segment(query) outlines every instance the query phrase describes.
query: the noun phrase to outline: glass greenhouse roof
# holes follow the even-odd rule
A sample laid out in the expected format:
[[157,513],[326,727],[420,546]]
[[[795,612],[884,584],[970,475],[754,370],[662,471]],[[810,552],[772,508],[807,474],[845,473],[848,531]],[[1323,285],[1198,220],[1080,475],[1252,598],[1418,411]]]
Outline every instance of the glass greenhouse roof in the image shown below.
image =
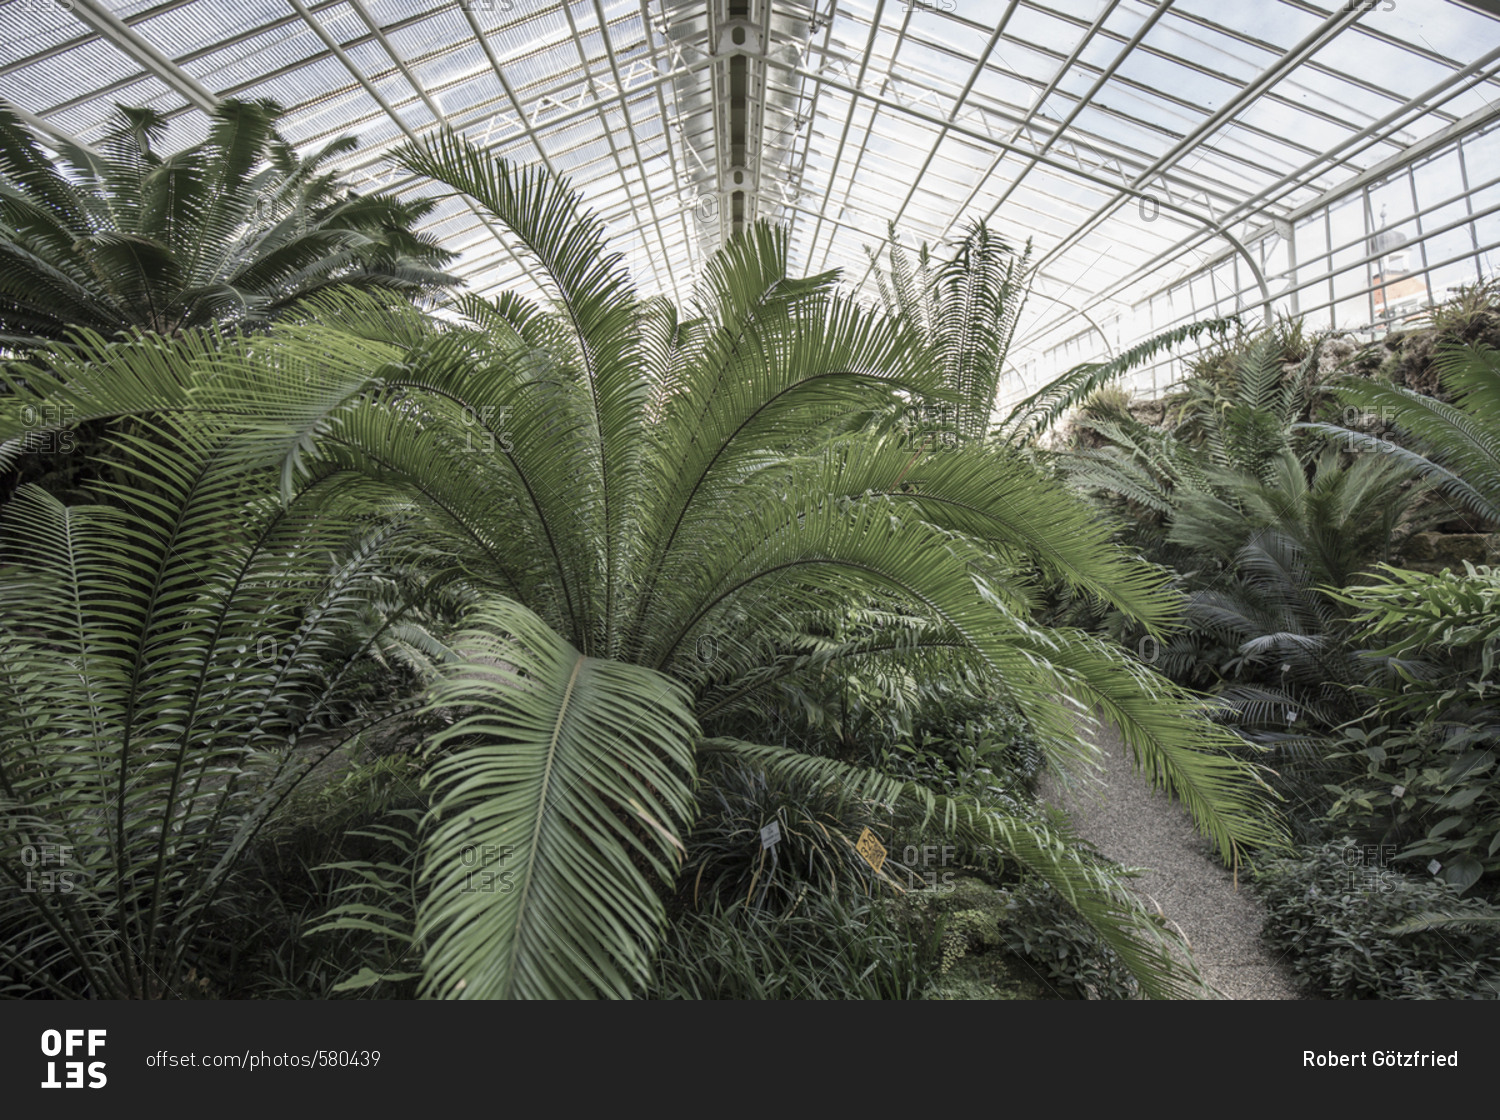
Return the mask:
[[[943,242],[983,218],[1017,246],[1031,238],[1039,272],[1015,350],[1018,385],[1078,361],[1109,355],[1156,331],[1209,313],[1304,314],[1316,325],[1378,332],[1412,307],[1493,272],[1500,239],[1500,16],[1450,0],[1383,0],[1337,5],[1285,0],[908,0],[571,0],[328,0],[10,0],[0,5],[0,94],[44,132],[93,141],[117,103],[152,106],[172,119],[168,150],[203,138],[207,110],[219,99],[269,97],[287,107],[282,133],[307,150],[352,132],[362,143],[343,168],[356,183],[424,194],[435,189],[390,167],[389,149],[448,124],[505,157],[567,174],[607,223],[643,290],[683,299],[703,259],[725,235],[756,217],[788,224],[798,270],[842,269],[850,286],[868,289],[892,222],[904,243]],[[480,294],[529,285],[524,263],[503,235],[461,199],[445,198],[427,228],[462,255],[457,269]]]

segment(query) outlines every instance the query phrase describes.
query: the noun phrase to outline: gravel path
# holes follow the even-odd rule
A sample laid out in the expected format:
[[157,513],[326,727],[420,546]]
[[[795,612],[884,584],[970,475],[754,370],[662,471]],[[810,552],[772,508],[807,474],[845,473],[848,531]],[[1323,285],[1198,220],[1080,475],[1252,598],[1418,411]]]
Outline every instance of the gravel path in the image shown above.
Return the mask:
[[1263,912],[1242,879],[1236,892],[1231,874],[1213,859],[1208,841],[1198,835],[1185,811],[1160,793],[1153,794],[1143,776],[1132,772],[1128,751],[1113,728],[1105,725],[1093,737],[1104,752],[1103,786],[1064,790],[1048,775],[1039,789],[1043,797],[1068,811],[1078,832],[1104,854],[1124,865],[1151,869],[1130,883],[1153,910],[1152,899],[1188,940],[1204,977],[1229,999],[1302,999],[1288,971],[1272,959],[1259,940]]

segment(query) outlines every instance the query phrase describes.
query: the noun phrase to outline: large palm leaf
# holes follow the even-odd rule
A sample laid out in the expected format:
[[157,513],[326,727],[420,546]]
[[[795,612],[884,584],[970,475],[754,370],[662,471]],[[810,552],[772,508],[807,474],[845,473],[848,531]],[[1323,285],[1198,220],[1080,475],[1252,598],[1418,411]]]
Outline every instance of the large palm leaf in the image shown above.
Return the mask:
[[1310,424],[1306,427],[1343,440],[1346,446],[1379,451],[1403,467],[1430,480],[1448,496],[1486,520],[1500,523],[1500,404],[1500,351],[1483,344],[1461,345],[1450,343],[1439,350],[1436,362],[1444,389],[1454,397],[1450,404],[1402,387],[1348,377],[1332,386],[1338,399],[1387,420],[1410,437],[1411,447],[1371,439],[1370,435],[1332,424]]
[[[664,884],[674,879],[682,846],[676,831],[690,820],[695,724],[687,692],[679,683],[639,666],[584,656],[564,642],[530,611],[504,599],[481,607],[454,644],[462,657],[432,694],[433,705],[462,716],[429,744],[439,759],[427,775],[436,790],[423,873],[429,887],[418,925],[431,962],[423,983],[429,993],[474,998],[629,995],[644,981],[664,914],[658,891],[645,871]],[[479,853],[480,859],[453,858],[464,852]]]

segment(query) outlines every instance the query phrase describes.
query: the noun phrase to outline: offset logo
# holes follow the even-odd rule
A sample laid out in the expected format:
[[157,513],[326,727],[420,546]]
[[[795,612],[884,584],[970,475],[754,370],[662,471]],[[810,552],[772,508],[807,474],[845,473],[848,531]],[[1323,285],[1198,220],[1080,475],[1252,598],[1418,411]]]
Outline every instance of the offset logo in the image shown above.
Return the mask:
[[[102,1060],[85,1063],[82,1056],[93,1058],[106,1044],[106,1029],[73,1029],[62,1031],[50,1029],[42,1032],[40,1041],[42,1054],[49,1059],[63,1057],[76,1060],[59,1061],[47,1060],[47,1078],[41,1084],[41,1088],[103,1088],[107,1082],[105,1071],[106,1063]],[[64,1080],[58,1080],[58,1066],[61,1065]]]

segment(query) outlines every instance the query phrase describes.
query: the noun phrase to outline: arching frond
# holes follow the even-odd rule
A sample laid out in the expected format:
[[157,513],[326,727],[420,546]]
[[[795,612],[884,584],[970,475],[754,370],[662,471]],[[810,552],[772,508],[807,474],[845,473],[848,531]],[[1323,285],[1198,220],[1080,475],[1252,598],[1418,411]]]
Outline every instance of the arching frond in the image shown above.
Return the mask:
[[428,746],[438,759],[427,776],[437,796],[424,843],[423,879],[429,890],[419,917],[418,937],[426,944],[424,988],[431,995],[454,998],[542,998],[559,995],[626,998],[645,977],[664,914],[657,892],[635,861],[638,857],[664,884],[672,883],[682,847],[679,834],[691,818],[692,742],[697,733],[688,696],[678,683],[644,668],[583,656],[520,605],[496,599],[481,606],[455,644],[461,656],[431,693],[432,707],[455,718]]

